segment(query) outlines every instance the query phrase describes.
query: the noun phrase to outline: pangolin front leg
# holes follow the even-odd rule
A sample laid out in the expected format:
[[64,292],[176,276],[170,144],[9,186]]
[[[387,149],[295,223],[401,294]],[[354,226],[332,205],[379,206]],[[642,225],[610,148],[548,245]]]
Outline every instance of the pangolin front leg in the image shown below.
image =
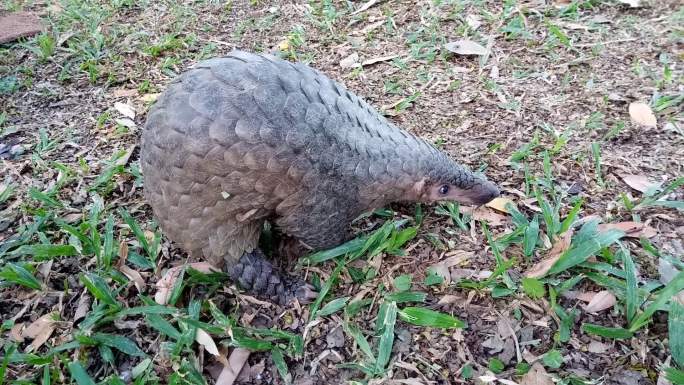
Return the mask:
[[295,297],[301,302],[309,302],[316,294],[311,287],[302,280],[297,278],[281,275],[277,269],[270,263],[260,249],[254,249],[253,251],[244,253],[237,263],[231,266],[226,266],[229,276],[250,294],[279,303],[283,306]]

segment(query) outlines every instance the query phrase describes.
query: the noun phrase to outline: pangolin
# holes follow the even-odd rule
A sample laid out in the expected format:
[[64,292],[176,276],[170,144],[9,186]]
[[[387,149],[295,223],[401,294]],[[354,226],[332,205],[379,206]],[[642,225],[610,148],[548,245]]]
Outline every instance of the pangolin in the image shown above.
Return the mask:
[[141,140],[141,158],[145,196],[165,235],[189,253],[222,265],[228,275],[250,294],[281,303],[310,294],[302,280],[278,271],[258,248],[260,231],[267,220],[283,233],[314,250],[330,248],[350,238],[350,222],[364,212],[394,202],[428,202],[451,200],[478,205],[488,202],[500,194],[496,185],[456,162],[427,142],[399,128],[346,88],[311,67],[266,55],[235,50],[226,56],[203,61],[173,80],[149,111]]

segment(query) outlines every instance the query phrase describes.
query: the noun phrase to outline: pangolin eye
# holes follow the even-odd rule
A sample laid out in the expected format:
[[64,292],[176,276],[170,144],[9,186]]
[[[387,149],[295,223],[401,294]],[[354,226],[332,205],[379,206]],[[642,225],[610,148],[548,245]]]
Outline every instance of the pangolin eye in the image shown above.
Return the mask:
[[439,189],[439,194],[444,195],[446,195],[449,191],[449,186],[447,185],[441,185]]

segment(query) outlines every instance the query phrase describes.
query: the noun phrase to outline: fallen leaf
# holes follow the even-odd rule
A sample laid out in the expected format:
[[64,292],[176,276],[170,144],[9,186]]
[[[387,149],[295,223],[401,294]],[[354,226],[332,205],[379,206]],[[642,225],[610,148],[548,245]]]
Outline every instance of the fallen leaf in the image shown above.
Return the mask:
[[367,66],[380,62],[382,62],[394,59],[400,56],[401,55],[389,55],[387,56],[379,57],[366,60],[361,63],[362,66]]
[[587,346],[587,351],[597,354],[602,354],[608,351],[610,347],[609,345],[602,343],[598,341],[592,340]]
[[475,55],[482,56],[487,54],[488,50],[483,46],[479,44],[469,40],[457,40],[457,41],[446,43],[445,48],[449,51],[461,55]]
[[33,339],[32,343],[26,349],[27,352],[35,351],[41,347],[49,338],[55,329],[55,323],[54,319],[58,314],[56,311],[42,316],[25,328],[22,333],[22,337],[26,338]]
[[364,11],[368,9],[377,3],[378,3],[378,0],[370,0],[365,3],[359,8],[351,13],[351,15],[355,15],[356,14]]
[[127,165],[131,155],[133,152],[136,146],[136,144],[132,144],[121,157],[119,157],[115,163],[116,166],[123,166]]
[[596,293],[597,292],[579,292],[581,293],[576,293],[575,298],[575,299],[583,301],[589,303],[594,297]]
[[458,265],[466,261],[474,255],[474,252],[463,251],[459,250],[457,254],[443,260],[431,266],[430,269],[443,278],[445,283],[447,284],[451,282],[451,274],[449,268],[453,266]]
[[657,127],[657,120],[650,107],[646,103],[640,102],[634,102],[630,104],[628,110],[629,114],[633,121],[641,125],[648,127]]
[[118,119],[118,118],[114,121],[118,124],[125,127],[131,128],[135,128],[136,126],[135,122],[132,120],[128,118],[124,118]]
[[496,212],[486,207],[482,206],[473,211],[472,212],[472,218],[477,221],[486,221],[489,225],[494,227],[503,225],[506,221],[507,217]]
[[218,272],[221,270],[206,262],[199,262],[178,266],[168,269],[162,278],[156,283],[157,291],[155,294],[155,302],[161,305],[167,304],[172,292],[174,286],[179,276],[182,269],[188,267],[203,273]]
[[213,339],[207,332],[200,328],[197,328],[195,340],[201,345],[204,346],[205,350],[211,354],[215,356],[219,356],[219,352],[217,347]]
[[510,203],[514,208],[516,205],[511,199],[503,197],[497,197],[491,201],[486,204],[485,206],[489,207],[501,212],[509,214],[510,212],[507,208],[506,206]]
[[620,175],[623,180],[627,185],[636,190],[640,192],[644,193],[655,187],[659,185],[659,183],[655,183],[649,180],[649,178],[643,175],[623,174],[625,175]]
[[122,97],[129,97],[134,96],[138,93],[136,89],[131,89],[117,88],[112,91],[112,96],[119,98]]
[[149,93],[151,94],[146,94],[140,97],[140,101],[141,100],[144,102],[153,102],[157,100],[160,94],[161,93]]
[[605,232],[612,229],[615,229],[623,231],[627,237],[636,238],[651,238],[659,233],[653,228],[643,223],[637,222],[621,222],[619,223],[615,223],[601,224],[597,227],[599,232]]
[[460,296],[447,294],[447,295],[442,296],[438,302],[438,305],[450,304],[459,303],[465,303],[465,298],[464,298]]
[[358,53],[354,52],[345,58],[340,61],[339,66],[346,69],[349,68],[358,67],[362,64],[359,63],[359,57]]
[[216,380],[216,385],[231,385],[234,383],[245,364],[250,354],[250,351],[242,348],[235,348],[231,353],[227,361],[227,366],[225,363],[223,369]]
[[537,263],[525,272],[525,277],[532,278],[539,278],[545,275],[560,257],[570,246],[573,233],[573,229],[569,229],[563,234],[562,238],[558,239],[548,253],[548,256],[541,261]]
[[590,313],[595,313],[611,308],[615,305],[617,301],[615,295],[609,291],[603,290],[594,295],[591,301],[586,305],[585,310]]
[[637,8],[641,7],[641,0],[618,0],[620,3],[629,5],[631,9],[632,8]]
[[77,307],[75,312],[73,321],[76,322],[82,319],[86,316],[90,309],[91,302],[91,298],[86,289],[84,289],[79,299]]
[[475,30],[479,28],[482,24],[480,16],[476,14],[468,14],[465,19],[466,23],[471,29]]
[[114,108],[121,114],[126,117],[130,119],[134,119],[136,114],[134,108],[131,106],[127,104],[119,102],[114,103]]
[[139,272],[131,268],[124,264],[119,269],[122,273],[128,277],[132,281],[133,281],[139,293],[143,293],[145,289],[145,282],[143,278]]
[[24,338],[22,335],[22,329],[24,325],[24,323],[19,322],[21,323],[16,323],[10,330],[10,331],[9,335],[11,340],[20,343],[24,342]]
[[290,46],[289,41],[287,40],[282,40],[278,45],[278,49],[283,52],[285,52],[289,50]]
[[554,385],[553,381],[549,374],[545,371],[544,367],[538,362],[535,362],[531,367],[529,371],[522,377],[520,381],[520,385]]

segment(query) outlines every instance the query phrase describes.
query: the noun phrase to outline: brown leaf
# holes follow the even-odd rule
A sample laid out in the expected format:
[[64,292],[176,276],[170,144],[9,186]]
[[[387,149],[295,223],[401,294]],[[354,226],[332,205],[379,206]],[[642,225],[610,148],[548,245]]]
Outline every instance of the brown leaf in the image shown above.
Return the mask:
[[220,270],[207,262],[199,262],[178,266],[168,269],[162,278],[156,283],[157,291],[155,294],[155,300],[158,304],[165,305],[168,301],[171,295],[174,286],[180,274],[181,270],[185,267],[190,267],[203,273],[220,272]]
[[133,281],[139,293],[143,293],[145,289],[145,281],[139,272],[131,268],[124,264],[118,269],[131,280]]
[[438,302],[438,305],[450,304],[459,303],[465,303],[466,299],[460,296],[448,294],[443,296],[442,296]]
[[654,187],[658,185],[658,183],[651,182],[646,176],[642,175],[637,175],[626,174],[620,176],[626,184],[632,188],[643,193]]
[[215,356],[219,356],[219,352],[217,347],[212,337],[207,332],[200,328],[197,328],[195,340],[204,347],[206,351]]
[[133,107],[127,104],[119,102],[114,103],[114,108],[123,116],[132,120],[135,118],[136,113]]
[[525,272],[525,276],[529,278],[539,278],[545,275],[551,268],[559,258],[570,246],[573,233],[574,230],[570,229],[564,233],[561,239],[558,239],[548,253],[547,257],[533,266]]
[[32,343],[27,348],[27,352],[31,351],[35,351],[41,347],[49,338],[55,329],[55,323],[54,318],[59,314],[56,312],[51,312],[40,317],[23,330],[22,337],[26,338],[33,339]]
[[16,323],[10,330],[10,331],[9,335],[11,340],[20,343],[24,342],[24,337],[22,336],[22,332],[21,330],[25,324],[20,322],[21,323]]
[[234,383],[245,364],[250,354],[250,351],[242,348],[235,348],[231,353],[226,366],[226,364],[216,380],[216,385],[231,385]]
[[125,97],[129,97],[134,96],[138,94],[138,91],[135,89],[131,89],[117,88],[112,91],[112,96],[117,97],[115,98]]
[[611,229],[615,229],[623,231],[627,237],[636,238],[642,238],[640,237],[651,238],[659,233],[653,228],[642,223],[638,222],[621,222],[619,223],[615,223],[601,224],[597,227],[599,232],[603,232],[607,231]]
[[485,221],[491,226],[501,226],[507,221],[507,217],[496,212],[486,207],[483,206],[478,208],[472,212],[472,218],[477,221]]
[[595,293],[592,299],[585,308],[586,311],[590,313],[596,313],[600,311],[608,309],[614,306],[617,301],[615,295],[610,292],[606,290]]
[[146,94],[141,96],[140,99],[141,100],[144,102],[153,102],[157,100],[160,94],[161,93],[149,93],[151,94]]
[[630,104],[628,110],[630,116],[635,123],[648,127],[657,127],[657,120],[650,107],[646,103],[640,102],[634,102]]
[[463,39],[452,42],[446,43],[445,48],[449,51],[461,55],[475,55],[482,56],[487,54],[488,52],[487,48],[475,42],[468,40]]
[[550,375],[546,372],[544,368],[539,362],[535,362],[531,367],[529,371],[524,375],[520,381],[520,385],[555,385]]
[[91,302],[91,298],[86,289],[84,289],[81,295],[75,312],[73,321],[76,322],[80,320],[85,317],[89,310]]
[[589,303],[594,297],[596,293],[597,292],[581,292],[576,294],[575,298],[582,301]]
[[[458,265],[466,261],[475,254],[472,252],[457,250],[454,255],[441,261],[431,266],[431,270],[442,277],[445,283],[447,284],[451,282],[451,274],[449,268],[453,266]],[[449,253],[454,254],[454,252]]]
[[503,197],[497,197],[491,201],[486,204],[486,206],[494,209],[501,212],[509,214],[510,213],[508,209],[506,207],[508,203],[511,203],[515,208],[516,204],[511,199]]

